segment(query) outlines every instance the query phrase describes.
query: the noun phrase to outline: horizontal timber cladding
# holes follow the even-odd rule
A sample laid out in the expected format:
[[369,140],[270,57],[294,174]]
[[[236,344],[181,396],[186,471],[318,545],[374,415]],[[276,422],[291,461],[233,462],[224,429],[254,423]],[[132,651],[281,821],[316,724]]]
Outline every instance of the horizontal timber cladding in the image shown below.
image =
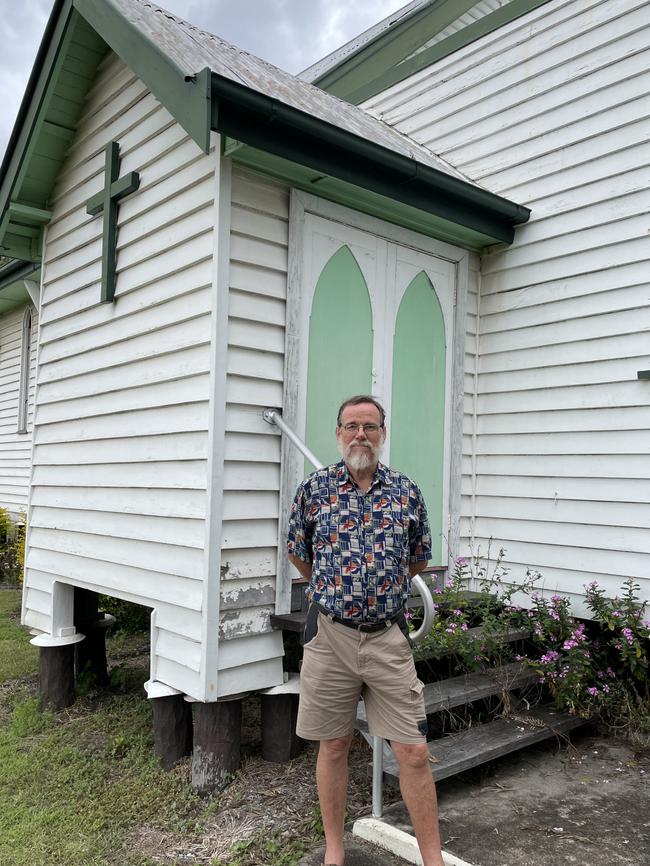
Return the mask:
[[[463,488],[463,533],[484,554],[492,536],[492,554],[501,546],[516,578],[529,566],[542,572],[541,586],[568,593],[583,612],[583,585],[596,578],[613,595],[628,576],[641,583],[643,598],[650,598],[648,507],[650,500],[650,439],[648,435],[648,383],[637,380],[637,371],[650,368],[650,295],[647,188],[650,175],[648,69],[650,61],[650,21],[648,0],[553,0],[445,58],[369,101],[365,107],[426,145],[488,189],[532,208],[531,221],[518,229],[512,247],[486,249],[481,262],[476,413],[474,429],[466,419],[464,430],[474,447],[465,450]],[[471,413],[471,396],[466,392],[465,409]]]
[[19,422],[19,407],[23,346],[23,325],[27,307],[22,305],[0,317],[0,507],[8,510],[11,515],[22,521],[26,512],[29,483],[30,457],[32,438],[37,347],[38,319],[36,311],[31,307],[32,318],[27,397],[26,432],[18,432]]
[[[215,204],[218,154],[203,155],[120,59],[110,53],[101,64],[51,200],[53,215],[45,240],[39,357],[27,559],[25,622],[36,630],[51,631],[53,583],[72,583],[153,608],[151,676],[201,699],[203,694],[202,645],[205,624],[204,595],[208,502],[208,467]],[[119,202],[116,302],[100,304],[103,219],[86,213],[86,203],[104,184],[105,144],[111,140],[120,143],[120,176],[133,170],[141,174],[140,190]]]
[[241,692],[244,682],[249,689],[281,681],[282,634],[271,631],[270,616],[275,611],[280,479],[280,437],[261,417],[265,407],[282,408],[283,395],[288,243],[289,190],[254,175],[234,169],[231,181],[230,241],[224,463],[223,480],[219,674],[219,694]]

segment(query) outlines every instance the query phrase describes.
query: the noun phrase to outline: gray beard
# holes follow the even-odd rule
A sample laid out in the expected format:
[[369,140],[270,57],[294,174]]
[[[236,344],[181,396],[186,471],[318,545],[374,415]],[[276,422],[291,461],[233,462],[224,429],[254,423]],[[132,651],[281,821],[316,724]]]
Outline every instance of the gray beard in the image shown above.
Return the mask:
[[355,471],[361,471],[373,467],[378,463],[382,448],[379,446],[374,448],[371,444],[363,449],[354,448],[350,445],[346,446],[339,441],[338,444],[339,451],[348,466]]

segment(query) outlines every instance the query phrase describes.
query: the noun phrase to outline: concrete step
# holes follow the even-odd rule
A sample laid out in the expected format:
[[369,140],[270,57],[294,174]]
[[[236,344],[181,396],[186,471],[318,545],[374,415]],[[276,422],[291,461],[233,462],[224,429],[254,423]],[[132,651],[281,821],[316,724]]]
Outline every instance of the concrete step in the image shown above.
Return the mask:
[[[539,675],[527,666],[518,662],[514,662],[500,667],[491,668],[485,671],[467,674],[426,684],[424,690],[425,708],[428,715],[464,705],[508,691],[508,692],[531,685],[538,680]],[[358,730],[367,730],[367,721],[364,703],[360,703],[356,723]]]
[[[435,781],[447,778],[549,738],[563,735],[586,723],[586,719],[560,712],[548,706],[539,705],[529,710],[512,712],[508,718],[498,718],[491,722],[474,726],[428,743],[432,775]],[[395,783],[399,776],[399,768],[396,760],[392,757],[384,760],[384,778],[387,783]]]

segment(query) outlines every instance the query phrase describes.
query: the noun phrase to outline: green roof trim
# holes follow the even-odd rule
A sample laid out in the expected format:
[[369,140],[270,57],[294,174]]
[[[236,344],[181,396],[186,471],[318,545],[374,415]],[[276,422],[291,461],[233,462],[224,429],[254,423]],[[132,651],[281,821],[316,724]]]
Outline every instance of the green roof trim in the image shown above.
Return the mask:
[[495,242],[495,238],[426,212],[341,179],[326,175],[297,163],[249,146],[244,145],[232,153],[233,163],[249,170],[256,172],[317,196],[427,236],[478,252],[487,245]]
[[210,150],[210,106],[209,75],[202,73],[198,75],[188,75],[163,51],[142,33],[135,24],[127,19],[111,0],[73,0],[74,6],[101,36],[108,45],[138,76],[206,154]]
[[33,263],[20,261],[11,261],[0,268],[0,317],[15,308],[30,301],[30,296],[24,281],[29,280],[40,283],[40,266]]
[[75,133],[85,98],[99,64],[110,47],[119,54],[207,154],[210,146],[210,76],[206,71],[196,76],[188,76],[121,14],[110,0],[55,0],[0,171],[0,254],[25,261],[40,261],[42,229],[49,219],[48,199]]
[[[335,67],[311,82],[332,94],[358,105],[434,63],[549,1],[545,0],[514,0],[433,45],[414,54],[427,41],[475,5],[477,0],[447,3],[435,2],[382,34]],[[418,36],[417,41],[411,31],[415,23]],[[451,8],[454,16],[448,21]]]
[[96,69],[107,49],[106,45],[74,9],[72,0],[57,0],[47,25],[45,32],[0,172],[0,253],[18,259],[36,262],[40,260],[42,228],[49,220],[48,198],[64,159],[78,121],[87,89],[94,77]]
[[[484,239],[482,244],[499,242],[512,243],[515,225],[527,221],[531,212],[526,208],[430,166],[425,165],[358,136],[214,73],[212,77],[213,111],[213,127],[221,133],[271,155],[313,170],[318,174],[351,184],[368,192],[409,206],[451,224],[458,224]],[[247,158],[238,150],[232,154],[239,163]],[[310,183],[313,190],[313,173]]]
[[343,62],[312,82],[320,88],[349,101],[348,94],[355,91],[416,51],[433,35],[446,27],[475,5],[478,0],[433,0],[379,35]]

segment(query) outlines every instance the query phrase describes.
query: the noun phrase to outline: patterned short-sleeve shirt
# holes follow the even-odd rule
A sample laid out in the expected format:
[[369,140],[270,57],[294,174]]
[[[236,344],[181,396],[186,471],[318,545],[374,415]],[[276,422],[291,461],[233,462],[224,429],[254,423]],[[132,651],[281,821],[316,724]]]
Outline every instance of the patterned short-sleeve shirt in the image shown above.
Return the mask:
[[291,510],[288,535],[288,553],[313,564],[309,593],[311,600],[319,603],[337,615],[346,618],[375,621],[394,616],[403,608],[410,588],[409,563],[426,562],[431,558],[431,537],[425,503],[417,485],[401,473],[379,464],[369,490],[364,493],[356,486],[343,461],[311,474],[299,485]]

